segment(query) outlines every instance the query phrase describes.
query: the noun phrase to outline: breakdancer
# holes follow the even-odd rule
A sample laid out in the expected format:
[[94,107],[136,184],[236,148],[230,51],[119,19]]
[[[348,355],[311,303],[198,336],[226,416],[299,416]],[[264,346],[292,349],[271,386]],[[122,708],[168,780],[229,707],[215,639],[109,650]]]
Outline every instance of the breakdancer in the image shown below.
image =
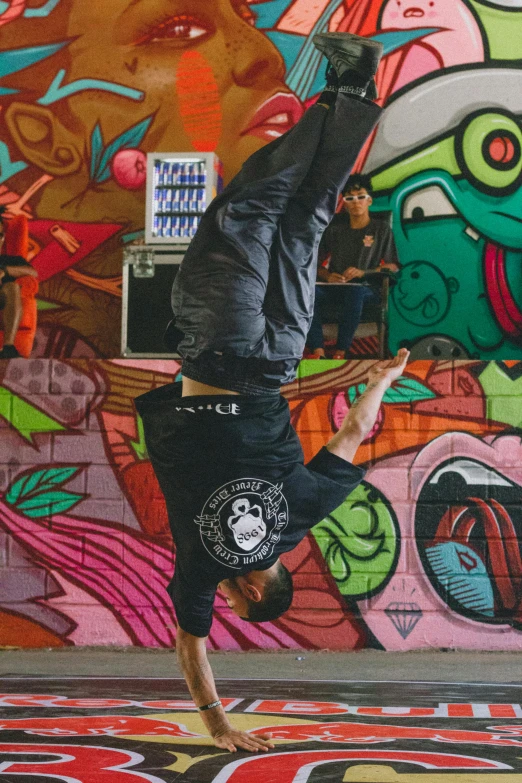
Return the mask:
[[338,506],[361,481],[365,471],[351,464],[357,448],[373,427],[385,391],[403,372],[409,354],[404,350],[388,365],[372,370],[366,390],[349,413],[339,433],[305,466],[300,442],[291,425],[288,404],[280,393],[280,386],[294,380],[312,318],[318,243],[336,210],[339,194],[361,149],[378,120],[381,109],[370,99],[376,98],[374,78],[382,52],[381,44],[351,35],[334,33],[315,36],[314,43],[329,59],[326,90],[291,131],[254,154],[227,188],[209,207],[181,265],[173,290],[174,320],[167,331],[170,344],[183,358],[182,383],[166,385],[136,399],[144,424],[147,448],[165,498],[176,549],[175,575],[168,589],[177,612],[177,657],[195,703],[217,747],[234,751],[240,748],[255,752],[273,747],[269,735],[255,736],[233,729],[220,702],[206,653],[215,593],[219,586],[231,610],[249,622],[275,620],[291,606],[293,581],[278,557],[298,545],[307,532]]

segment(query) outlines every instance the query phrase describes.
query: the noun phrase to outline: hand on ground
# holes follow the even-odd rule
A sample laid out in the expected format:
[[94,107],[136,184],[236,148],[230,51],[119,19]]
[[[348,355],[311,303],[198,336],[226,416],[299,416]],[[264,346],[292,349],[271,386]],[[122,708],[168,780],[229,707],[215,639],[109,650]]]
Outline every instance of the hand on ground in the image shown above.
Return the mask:
[[256,753],[260,751],[267,751],[274,748],[274,744],[270,742],[271,734],[267,734],[253,735],[246,732],[238,731],[231,728],[225,732],[217,735],[213,737],[216,747],[234,752],[241,749]]

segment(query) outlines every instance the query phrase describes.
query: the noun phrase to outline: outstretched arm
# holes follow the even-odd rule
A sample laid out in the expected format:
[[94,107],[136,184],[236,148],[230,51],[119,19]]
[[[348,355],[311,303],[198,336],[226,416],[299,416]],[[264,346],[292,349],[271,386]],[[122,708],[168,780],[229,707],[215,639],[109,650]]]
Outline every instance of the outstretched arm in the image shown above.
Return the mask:
[[347,461],[352,462],[358,447],[371,431],[376,421],[384,394],[394,380],[398,379],[404,371],[409,357],[409,351],[402,348],[390,363],[381,363],[372,368],[369,374],[368,383],[365,391],[352,406],[339,431],[327,444],[327,449],[334,454]]
[[[186,681],[194,703],[199,707],[219,701],[212,671],[206,653],[206,638],[197,637],[178,628],[176,645],[178,661]],[[236,730],[232,727],[224,710],[220,705],[200,713],[204,723],[215,744],[219,748],[234,752],[239,748],[253,752],[266,751],[274,747],[270,740],[269,734],[255,736],[248,733]]]

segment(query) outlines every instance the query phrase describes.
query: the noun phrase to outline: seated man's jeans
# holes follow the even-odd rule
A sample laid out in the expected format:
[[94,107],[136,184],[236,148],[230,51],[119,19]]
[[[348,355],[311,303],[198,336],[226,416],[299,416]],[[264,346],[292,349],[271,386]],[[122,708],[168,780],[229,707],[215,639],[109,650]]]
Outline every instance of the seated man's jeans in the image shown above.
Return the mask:
[[363,308],[366,303],[379,303],[381,299],[379,292],[367,285],[317,285],[315,289],[315,304],[312,322],[307,341],[308,348],[313,351],[320,348],[324,348],[323,323],[325,319],[325,311],[327,307],[335,308],[341,314],[338,318],[339,328],[336,349],[342,351],[348,351],[351,345],[361,319]]

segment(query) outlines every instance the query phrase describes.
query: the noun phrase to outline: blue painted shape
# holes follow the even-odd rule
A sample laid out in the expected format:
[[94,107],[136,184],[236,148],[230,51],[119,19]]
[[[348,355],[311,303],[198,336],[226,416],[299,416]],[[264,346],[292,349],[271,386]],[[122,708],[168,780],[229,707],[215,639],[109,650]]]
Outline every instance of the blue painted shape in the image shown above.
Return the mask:
[[437,578],[447,593],[465,609],[487,617],[494,617],[494,596],[490,578],[485,565],[479,555],[470,547],[453,541],[436,545],[426,549],[426,556]]
[[50,57],[69,44],[69,40],[58,43],[11,50],[5,50],[0,53],[0,78],[6,76],[16,73],[32,65]]
[[388,55],[415,41],[425,37],[434,33],[440,32],[443,28],[434,27],[430,28],[421,28],[409,30],[402,30],[377,33],[371,36],[372,40],[380,41],[384,47],[384,55]]
[[287,73],[291,70],[298,57],[305,40],[303,36],[299,35],[274,31],[268,31],[265,34],[277,48],[284,58]]
[[293,0],[267,0],[267,2],[253,3],[250,8],[257,15],[256,28],[265,30],[274,27],[288,7],[292,4]]
[[25,18],[45,18],[49,16],[55,9],[59,4],[62,0],[46,0],[48,1],[38,8],[30,8],[25,10],[24,15]]
[[90,176],[93,181],[100,166],[100,162],[103,154],[104,144],[101,129],[99,123],[97,123],[93,131],[91,138],[91,155]]
[[44,96],[37,101],[41,105],[48,106],[58,101],[83,91],[88,90],[99,90],[111,93],[136,101],[142,101],[146,95],[143,92],[115,83],[102,80],[88,78],[77,80],[67,85],[61,86],[66,73],[65,69],[61,69],[58,73]]
[[0,96],[3,95],[10,95],[19,93],[19,90],[0,87]]
[[131,243],[139,239],[143,238],[146,230],[142,229],[123,235],[121,239],[122,243],[125,244]]
[[4,142],[0,142],[0,184],[5,182],[13,176],[24,170],[28,167],[28,164],[22,161],[13,162],[11,159],[9,149]]

